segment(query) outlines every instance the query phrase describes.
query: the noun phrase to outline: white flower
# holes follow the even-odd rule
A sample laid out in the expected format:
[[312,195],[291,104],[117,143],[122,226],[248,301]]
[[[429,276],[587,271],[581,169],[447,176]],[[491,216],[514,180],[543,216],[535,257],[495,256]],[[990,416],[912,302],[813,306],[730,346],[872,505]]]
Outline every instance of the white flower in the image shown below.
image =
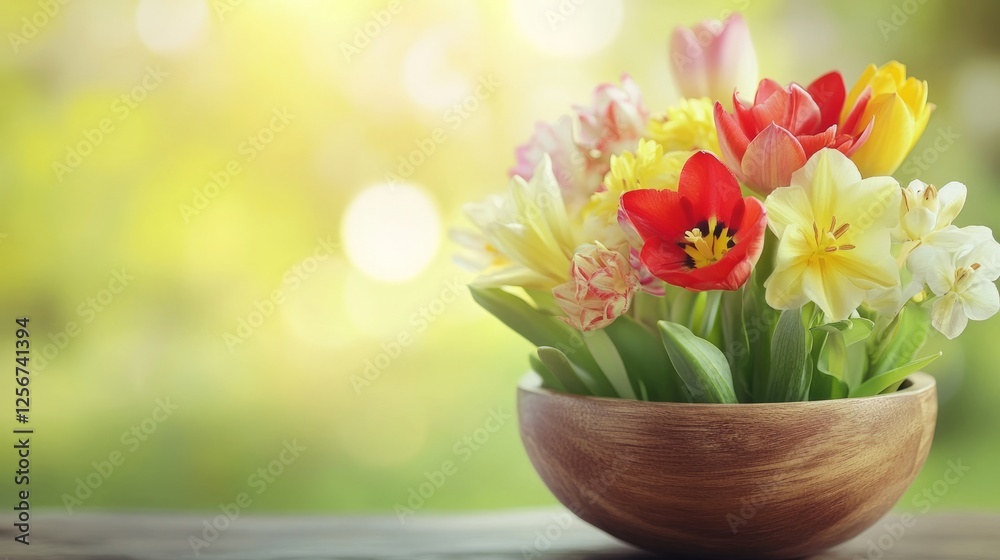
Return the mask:
[[933,304],[931,316],[932,325],[949,339],[953,339],[963,332],[969,320],[985,320],[1000,311],[1000,294],[993,282],[1000,276],[1000,245],[994,239],[990,229],[982,226],[973,226],[961,228],[950,226],[935,236],[935,244],[925,244],[914,249],[907,262],[907,267],[913,275],[914,282],[907,293],[912,294],[918,293],[926,285],[938,298]]
[[934,234],[950,226],[965,204],[967,193],[966,185],[956,182],[951,182],[938,189],[919,180],[913,180],[902,192],[899,226],[892,231],[894,241],[904,243],[899,259],[903,264],[911,251],[921,244],[927,242],[933,242]]

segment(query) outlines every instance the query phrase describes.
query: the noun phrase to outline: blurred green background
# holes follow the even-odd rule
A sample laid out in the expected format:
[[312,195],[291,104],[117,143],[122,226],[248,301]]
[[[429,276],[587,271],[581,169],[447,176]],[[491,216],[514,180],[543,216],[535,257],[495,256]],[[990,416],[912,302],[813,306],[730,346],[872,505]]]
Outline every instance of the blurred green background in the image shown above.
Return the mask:
[[[763,1],[362,2],[198,0],[116,0],[67,3],[42,0],[0,4],[0,26],[9,44],[0,49],[0,228],[2,348],[14,355],[14,317],[29,315],[34,350],[32,505],[89,509],[213,509],[251,487],[257,469],[274,467],[286,441],[306,448],[254,497],[253,511],[391,511],[449,460],[457,467],[419,506],[427,509],[498,508],[554,503],[521,450],[514,413],[514,384],[527,368],[528,345],[475,305],[460,286],[471,278],[451,262],[447,230],[462,223],[460,205],[503,189],[515,146],[529,137],[535,120],[550,120],[589,100],[593,86],[628,72],[638,81],[650,109],[659,112],[678,99],[668,67],[667,41],[671,27],[742,10],[749,20],[764,76],[805,83],[834,67],[843,70],[849,86],[866,65],[897,58],[927,81],[938,110],[899,180],[964,181],[971,197],[959,223],[1000,226],[1000,112],[994,103],[1000,92],[1000,9],[988,2]],[[940,423],[932,455],[902,507],[921,509],[914,499],[958,460],[972,469],[958,483],[935,495],[935,509],[1000,507],[1000,487],[998,321],[972,324],[958,342],[930,341],[947,352],[931,369],[940,382]],[[13,428],[13,380],[7,376],[0,415]],[[177,405],[171,414],[156,413],[158,399]],[[11,496],[13,477],[2,476],[0,494]],[[932,147],[938,136],[951,139],[945,150]]]

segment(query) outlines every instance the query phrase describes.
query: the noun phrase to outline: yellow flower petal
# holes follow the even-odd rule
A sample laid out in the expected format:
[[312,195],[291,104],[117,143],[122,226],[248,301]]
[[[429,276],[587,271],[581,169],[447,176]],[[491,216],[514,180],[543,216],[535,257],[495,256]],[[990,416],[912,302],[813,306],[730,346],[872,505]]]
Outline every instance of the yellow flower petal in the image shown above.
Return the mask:
[[828,260],[820,259],[815,265],[808,267],[803,275],[802,290],[807,298],[821,308],[831,321],[838,321],[846,319],[862,304],[867,290],[858,287],[849,276],[842,273]]
[[899,286],[899,274],[891,249],[890,229],[899,219],[901,189],[892,177],[861,178],[853,163],[838,150],[824,149],[816,153],[793,177],[793,186],[774,190],[766,201],[771,228],[779,238],[774,271],[765,283],[767,303],[778,309],[792,308],[812,300],[833,320],[847,319],[872,290]]
[[810,260],[809,255],[813,250],[807,233],[796,224],[792,224],[787,227],[777,250],[775,271],[765,280],[765,299],[769,306],[775,309],[794,309],[809,301],[802,289],[802,280]]
[[853,108],[856,104],[858,99],[879,70],[874,64],[869,64],[865,69],[860,77],[846,97],[845,103],[840,118],[840,123],[844,122]]
[[826,149],[818,152],[800,169],[792,174],[792,185],[809,185],[808,192],[814,215],[814,220],[822,224],[829,223],[838,209],[837,199],[849,193],[849,189],[842,188],[861,181],[861,176],[856,165],[840,152],[836,150]]
[[845,102],[840,121],[842,128],[864,91],[870,88],[871,96],[853,129],[844,131],[850,134],[859,134],[874,120],[871,135],[852,157],[864,176],[887,175],[895,171],[915,145],[924,131],[934,105],[927,102],[928,87],[926,82],[912,77],[906,78],[906,66],[894,60],[877,69],[871,64],[855,84]]
[[813,209],[807,193],[802,187],[795,186],[777,188],[769,194],[766,200],[768,226],[777,237],[782,237],[787,226],[799,223],[811,223],[816,221],[813,215]]
[[906,104],[896,92],[873,98],[864,113],[861,122],[867,123],[874,117],[875,125],[869,138],[851,157],[863,176],[890,175],[895,171],[908,153],[913,142],[915,127],[915,120]]

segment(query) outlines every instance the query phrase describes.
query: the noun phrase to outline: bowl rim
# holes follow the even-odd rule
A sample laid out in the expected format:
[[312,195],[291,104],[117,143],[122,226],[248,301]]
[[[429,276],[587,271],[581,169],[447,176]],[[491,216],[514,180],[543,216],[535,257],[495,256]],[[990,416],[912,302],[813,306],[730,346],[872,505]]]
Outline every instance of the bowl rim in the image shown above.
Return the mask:
[[649,401],[611,397],[600,397],[563,392],[541,387],[542,379],[535,371],[530,371],[521,377],[517,385],[519,391],[530,393],[549,398],[576,399],[596,402],[624,404],[664,408],[673,407],[720,407],[730,409],[749,409],[780,406],[798,408],[814,408],[834,405],[839,403],[862,402],[899,398],[913,398],[934,390],[936,386],[935,378],[924,372],[915,372],[903,379],[908,385],[892,393],[861,397],[850,397],[817,401],[802,401],[763,403],[700,403],[657,401]]

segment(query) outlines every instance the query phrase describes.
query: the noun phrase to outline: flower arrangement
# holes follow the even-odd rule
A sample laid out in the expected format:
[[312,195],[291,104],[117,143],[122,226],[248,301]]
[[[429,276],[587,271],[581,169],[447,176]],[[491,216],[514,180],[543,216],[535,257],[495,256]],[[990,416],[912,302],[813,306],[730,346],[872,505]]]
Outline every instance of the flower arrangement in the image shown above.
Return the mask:
[[931,326],[950,339],[962,333],[969,320],[985,320],[1000,310],[1000,296],[994,283],[1000,274],[1000,247],[987,227],[953,225],[966,200],[966,185],[954,181],[939,188],[916,179],[904,188],[892,176],[919,139],[933,111],[926,83],[909,75],[898,61],[867,68],[849,91],[840,72],[828,72],[805,86],[757,79],[757,60],[745,21],[737,13],[724,22],[710,21],[674,31],[671,46],[672,67],[684,98],[661,114],[649,113],[637,85],[627,76],[596,88],[591,104],[551,123],[539,123],[529,141],[518,148],[507,192],[465,207],[473,228],[453,235],[468,251],[459,259],[479,274],[470,289],[477,303],[538,347],[530,362],[546,387],[575,394],[656,401],[726,403],[822,400],[894,392],[908,376],[941,355],[918,356]]

